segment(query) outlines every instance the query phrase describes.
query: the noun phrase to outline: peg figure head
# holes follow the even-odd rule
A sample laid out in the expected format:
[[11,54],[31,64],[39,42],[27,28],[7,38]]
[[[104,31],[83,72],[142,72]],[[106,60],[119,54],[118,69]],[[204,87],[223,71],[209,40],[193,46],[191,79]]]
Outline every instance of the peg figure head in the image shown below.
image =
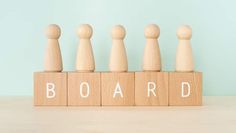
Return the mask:
[[59,38],[61,34],[61,30],[59,26],[55,24],[51,24],[47,27],[46,31],[46,35],[48,39],[58,39]]
[[146,26],[145,31],[145,37],[148,38],[152,38],[157,39],[159,37],[160,33],[160,29],[158,25],[154,24],[150,24]]
[[112,32],[112,38],[115,39],[124,39],[124,38],[126,34],[125,28],[121,25],[117,25],[113,27]]
[[192,30],[190,26],[188,25],[184,25],[180,26],[177,30],[177,35],[179,39],[186,40],[190,40],[192,36]]
[[79,25],[81,26],[79,27],[77,32],[80,39],[81,38],[85,38],[90,39],[92,37],[93,31],[92,27],[88,24],[81,24],[83,25]]

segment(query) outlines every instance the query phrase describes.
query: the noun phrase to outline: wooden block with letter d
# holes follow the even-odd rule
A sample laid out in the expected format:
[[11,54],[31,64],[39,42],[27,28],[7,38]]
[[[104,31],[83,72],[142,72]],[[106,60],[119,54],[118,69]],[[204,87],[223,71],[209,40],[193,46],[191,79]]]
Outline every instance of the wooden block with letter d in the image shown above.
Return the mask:
[[67,73],[63,72],[35,72],[34,75],[34,105],[67,105]]
[[127,72],[128,70],[128,63],[124,42],[123,40],[125,36],[125,28],[120,25],[116,25],[112,30],[112,46],[110,59],[109,68],[111,72],[105,72],[101,73],[101,78],[102,98],[102,105],[134,105],[134,72]]
[[169,105],[184,105],[182,106],[189,105],[201,105],[202,103],[202,73],[200,72],[170,72],[169,75]]

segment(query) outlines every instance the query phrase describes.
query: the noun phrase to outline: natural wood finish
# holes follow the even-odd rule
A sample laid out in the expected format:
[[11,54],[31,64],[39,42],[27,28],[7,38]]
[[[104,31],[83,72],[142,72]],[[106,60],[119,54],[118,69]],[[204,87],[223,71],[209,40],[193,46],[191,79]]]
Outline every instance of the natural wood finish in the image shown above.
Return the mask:
[[110,71],[115,72],[126,72],[128,69],[128,64],[126,52],[124,42],[123,40],[125,36],[126,32],[124,27],[120,25],[116,25],[118,26],[113,27],[112,32],[112,46],[110,58],[109,67]]
[[177,31],[177,35],[179,40],[179,43],[177,48],[176,57],[176,71],[183,72],[190,72],[194,71],[193,55],[192,50],[190,43],[190,40],[192,35],[192,31],[191,27],[187,25],[182,25],[184,26],[180,26]]
[[[169,72],[169,105],[184,105],[182,106],[189,105],[201,105],[202,103],[202,73],[200,72]],[[188,82],[190,85],[190,95],[187,97],[182,97],[182,82]]]
[[46,35],[48,39],[48,41],[45,53],[44,68],[45,71],[54,72],[61,72],[63,69],[63,67],[61,53],[60,48],[58,40],[61,34],[61,31],[59,26],[54,24],[52,24],[48,26],[46,30]]
[[90,38],[92,37],[93,31],[91,26],[87,24],[84,24],[80,26],[78,30],[78,34],[79,38],[80,38],[78,47],[77,51],[76,66],[76,70],[82,72],[93,72],[95,69],[95,64],[93,52],[91,43]]
[[[63,72],[35,72],[34,75],[34,105],[67,105],[67,73]],[[55,84],[55,97],[50,99],[46,97],[46,84],[50,82]]]
[[[102,97],[102,105],[134,105],[134,95],[135,91],[134,84],[134,72],[115,73],[109,72],[102,72],[101,75],[101,79]],[[113,96],[117,83],[119,82],[123,94],[123,98],[119,96],[116,96],[114,99]]]
[[142,67],[144,71],[160,71],[161,69],[161,58],[159,45],[157,40],[160,34],[160,30],[158,26],[155,24],[149,24],[145,29],[146,44],[145,46],[143,59],[143,63]]
[[[161,105],[168,106],[168,72],[135,72],[135,105],[139,106],[140,105],[145,105],[149,106],[154,105]],[[151,93],[154,93],[149,90],[148,92],[148,82],[150,82],[155,83],[156,87],[155,91],[155,95]],[[151,85],[149,89],[153,89]],[[149,92],[149,97],[148,95]]]
[[[69,72],[68,75],[68,105],[99,105],[101,104],[100,89],[100,73],[83,73]],[[88,97],[81,97],[80,90],[80,86],[82,82],[87,82],[89,86],[89,93]],[[83,94],[87,94],[87,90],[85,89],[83,89]]]

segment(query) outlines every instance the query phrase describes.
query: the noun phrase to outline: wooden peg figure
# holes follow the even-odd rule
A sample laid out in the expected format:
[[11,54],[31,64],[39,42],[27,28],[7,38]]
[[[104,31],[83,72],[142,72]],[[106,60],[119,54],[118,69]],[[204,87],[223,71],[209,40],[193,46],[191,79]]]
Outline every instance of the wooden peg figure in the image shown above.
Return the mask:
[[52,24],[48,26],[46,30],[46,35],[48,39],[48,42],[45,55],[44,69],[45,71],[56,72],[61,72],[63,69],[61,53],[59,44],[58,40],[61,34],[61,31],[59,26],[55,24]]
[[192,35],[192,31],[191,27],[187,25],[182,25],[184,26],[180,26],[177,31],[177,36],[179,40],[179,43],[177,48],[176,57],[176,71],[183,72],[190,72],[194,71],[194,67],[193,58],[192,49],[190,44],[190,40]]
[[92,36],[93,32],[92,27],[88,24],[84,24],[80,26],[78,30],[79,43],[77,51],[76,66],[76,70],[80,72],[93,72],[95,69],[95,64],[93,52],[90,39]]
[[128,69],[128,64],[126,52],[123,39],[125,38],[125,36],[126,32],[124,27],[120,25],[117,25],[113,27],[112,32],[112,46],[110,58],[110,62],[109,65],[110,71],[115,72],[126,72]]
[[157,40],[160,34],[160,28],[155,24],[149,24],[145,29],[146,45],[145,45],[143,61],[142,69],[145,71],[161,71],[161,59],[159,45]]

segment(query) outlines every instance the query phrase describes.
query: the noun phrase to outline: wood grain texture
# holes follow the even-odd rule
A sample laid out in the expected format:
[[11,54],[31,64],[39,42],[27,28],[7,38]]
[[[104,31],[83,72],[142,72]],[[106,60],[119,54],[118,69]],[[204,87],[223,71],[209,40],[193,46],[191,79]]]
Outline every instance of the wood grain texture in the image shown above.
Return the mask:
[[159,45],[158,40],[157,40],[160,34],[160,27],[155,24],[149,24],[145,29],[146,44],[144,50],[143,60],[142,69],[145,71],[160,71],[161,69],[161,57]]
[[61,72],[63,69],[62,59],[61,52],[58,39],[59,39],[60,35],[61,35],[61,31],[59,26],[54,24],[52,24],[48,26],[46,30],[46,35],[48,39],[47,47],[46,47],[44,63],[44,71],[53,72]]
[[[102,105],[130,105],[128,106],[134,105],[134,72],[115,73],[109,72],[102,72],[101,74],[101,78],[102,96]],[[122,90],[123,96],[123,98],[119,96],[115,96],[117,97],[113,98],[113,93],[114,95],[115,88],[118,82],[119,82],[120,85]]]
[[128,61],[125,47],[124,43],[123,39],[124,40],[126,32],[124,27],[120,25],[117,25],[113,27],[112,32],[112,45],[110,57],[109,64],[109,70],[115,72],[126,72],[128,69]]
[[94,58],[93,51],[90,39],[91,39],[93,32],[92,28],[91,26],[87,24],[84,24],[80,26],[78,30],[79,44],[77,49],[76,66],[76,70],[82,72],[93,72],[95,69],[95,63]]
[[179,43],[177,47],[176,54],[176,71],[181,72],[190,72],[194,71],[193,55],[192,48],[190,42],[190,40],[192,36],[192,31],[191,27],[187,25],[182,25],[184,26],[180,26],[177,31],[177,35],[179,40]]
[[[168,72],[135,72],[135,105],[145,105],[149,106],[154,105],[161,105],[168,106]],[[152,82],[155,83],[156,87],[155,92],[156,96],[149,91],[149,98],[148,95],[148,82]],[[150,86],[149,90],[151,88]]]
[[[97,105],[95,106],[101,105],[100,83],[100,73],[96,72],[92,73],[87,73],[69,72],[68,75],[68,105],[74,105],[72,106],[79,105]],[[90,88],[88,97],[81,97],[80,90],[80,84],[83,82],[87,82]],[[87,89],[83,89],[83,94],[87,94]]]
[[[65,72],[35,72],[34,75],[34,105],[67,105],[67,73]],[[46,97],[46,84],[48,83],[54,83],[55,85],[55,94],[56,94],[54,98],[50,98],[50,99]]]
[[[184,106],[189,105],[202,105],[202,73],[200,72],[185,72],[187,73],[181,72],[169,72],[169,104],[170,106],[175,105],[177,106],[178,105]],[[181,86],[182,82],[189,82],[190,86],[190,95],[187,97],[182,97],[182,91]]]

